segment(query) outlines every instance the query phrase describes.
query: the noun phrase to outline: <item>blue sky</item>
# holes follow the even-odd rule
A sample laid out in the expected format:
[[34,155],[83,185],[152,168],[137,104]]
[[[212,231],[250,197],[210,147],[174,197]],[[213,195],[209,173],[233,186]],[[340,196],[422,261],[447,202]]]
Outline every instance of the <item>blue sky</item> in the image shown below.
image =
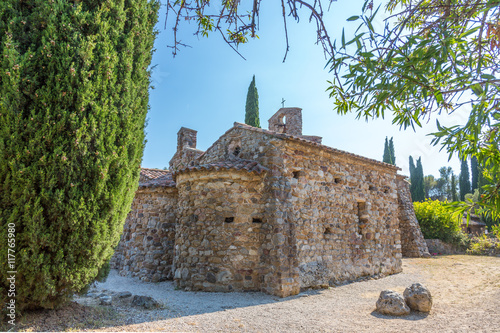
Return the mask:
[[[425,174],[439,175],[438,170],[441,166],[452,166],[456,174],[460,173],[458,157],[449,162],[447,154],[430,145],[431,138],[425,134],[435,131],[435,118],[417,130],[400,131],[398,126],[391,125],[391,119],[370,121],[356,120],[354,114],[343,116],[337,115],[332,101],[325,91],[332,77],[324,67],[326,63],[322,48],[315,44],[315,25],[307,21],[307,12],[303,9],[300,24],[290,19],[288,25],[290,49],[286,62],[282,63],[286,45],[280,3],[276,1],[262,1],[259,37],[240,47],[239,51],[246,57],[245,61],[237,54],[215,33],[206,38],[192,36],[196,28],[194,23],[184,22],[178,34],[183,43],[189,44],[192,48],[182,48],[176,57],[172,58],[172,49],[167,47],[174,42],[171,28],[164,29],[164,10],[160,15],[158,26],[159,33],[155,45],[156,50],[152,63],[155,67],[152,76],[154,88],[150,94],[150,110],[148,114],[147,143],[141,166],[149,168],[162,168],[167,166],[176,149],[177,131],[183,126],[199,131],[197,148],[205,150],[236,122],[244,122],[246,94],[253,75],[255,75],[258,92],[261,126],[267,129],[267,121],[281,106],[282,97],[286,100],[285,106],[303,108],[303,134],[308,135],[318,135],[323,137],[323,144],[378,160],[382,159],[385,137],[394,137],[397,165],[403,169],[402,173],[408,175],[408,156],[421,157]],[[333,2],[325,20],[332,39],[340,39],[342,27],[346,27],[346,38],[357,25],[346,21],[348,17],[359,13],[363,2],[358,0]],[[463,114],[439,117],[441,123],[448,124],[464,123],[466,119]]]

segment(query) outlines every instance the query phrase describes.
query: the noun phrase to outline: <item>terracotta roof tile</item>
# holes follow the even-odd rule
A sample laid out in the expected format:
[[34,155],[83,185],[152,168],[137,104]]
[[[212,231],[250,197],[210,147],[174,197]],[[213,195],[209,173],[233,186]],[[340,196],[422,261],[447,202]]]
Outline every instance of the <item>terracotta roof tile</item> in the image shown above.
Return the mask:
[[150,179],[155,179],[165,175],[171,172],[168,170],[155,169],[145,168],[141,168],[141,173],[140,171],[141,177],[142,177]]
[[203,171],[234,170],[238,171],[242,170],[259,174],[263,173],[269,170],[258,163],[259,162],[248,160],[238,159],[236,160],[230,160],[222,161],[200,165],[190,166],[176,171],[174,176],[181,173],[196,171]]
[[[161,170],[164,171],[163,175],[157,177],[153,179],[146,180],[141,182],[139,182],[139,188],[143,188],[162,187],[175,187],[176,185],[175,181],[173,179],[172,174],[171,172],[166,170]],[[141,172],[142,174],[142,169]]]

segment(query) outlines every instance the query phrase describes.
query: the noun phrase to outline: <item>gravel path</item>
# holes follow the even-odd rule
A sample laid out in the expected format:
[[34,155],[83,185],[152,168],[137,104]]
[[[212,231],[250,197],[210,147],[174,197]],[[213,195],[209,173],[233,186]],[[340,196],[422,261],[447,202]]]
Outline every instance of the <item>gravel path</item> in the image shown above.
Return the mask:
[[[227,293],[187,292],[175,289],[172,282],[147,283],[117,275],[117,271],[112,271],[106,282],[97,285],[98,290],[129,291],[133,294],[150,296],[163,303],[165,308],[157,310],[138,310],[133,307],[116,308],[127,318],[124,322],[102,328],[103,331],[152,331],[241,332],[454,332],[500,332],[500,257],[445,256],[431,259],[403,259],[403,273],[380,279],[353,283],[326,290],[310,290],[295,296],[283,299],[257,292]],[[421,282],[429,288],[434,298],[433,309],[429,315],[416,313],[400,318],[380,315],[374,311],[377,298],[382,290],[391,289],[402,293],[405,288],[415,282]]]

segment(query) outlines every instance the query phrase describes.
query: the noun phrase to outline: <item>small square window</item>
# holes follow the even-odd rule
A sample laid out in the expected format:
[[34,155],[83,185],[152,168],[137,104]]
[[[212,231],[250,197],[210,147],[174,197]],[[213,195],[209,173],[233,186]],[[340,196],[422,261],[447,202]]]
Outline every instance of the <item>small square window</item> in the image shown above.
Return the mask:
[[226,217],[225,220],[226,223],[230,223],[234,222],[234,217]]

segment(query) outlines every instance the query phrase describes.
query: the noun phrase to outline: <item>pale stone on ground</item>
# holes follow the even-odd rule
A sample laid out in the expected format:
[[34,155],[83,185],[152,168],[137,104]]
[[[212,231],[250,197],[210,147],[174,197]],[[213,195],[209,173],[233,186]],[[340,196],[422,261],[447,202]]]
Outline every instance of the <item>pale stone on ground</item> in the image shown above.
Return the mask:
[[380,293],[379,298],[376,303],[376,308],[379,313],[387,315],[398,316],[408,315],[410,313],[410,309],[407,305],[402,295],[394,291],[390,290],[385,290]]
[[432,297],[430,291],[420,283],[414,283],[409,287],[405,289],[404,293],[404,297],[405,301],[410,308],[415,311],[426,312],[430,312],[432,305]]

